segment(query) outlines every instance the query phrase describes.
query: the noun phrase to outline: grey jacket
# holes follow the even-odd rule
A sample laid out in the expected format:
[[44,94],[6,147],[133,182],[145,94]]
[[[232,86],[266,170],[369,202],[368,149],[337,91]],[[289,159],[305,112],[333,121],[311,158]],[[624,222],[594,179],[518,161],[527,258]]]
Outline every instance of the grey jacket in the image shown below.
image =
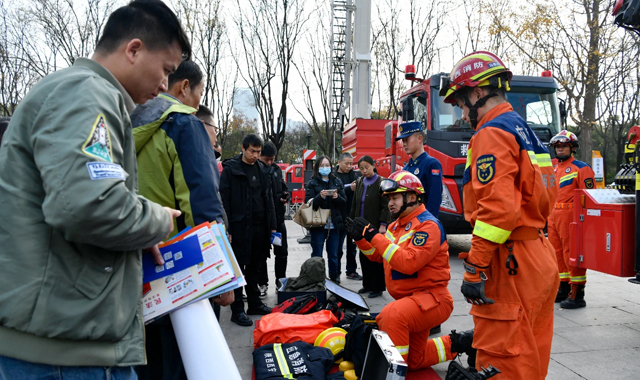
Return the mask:
[[169,219],[162,207],[138,195],[135,150],[129,115],[134,106],[132,99],[111,73],[96,62],[86,59],[77,59],[73,67],[61,70],[46,77],[33,87],[17,108],[0,147],[0,340],[0,355],[38,363],[79,366],[125,366],[145,363],[143,327],[141,309],[142,277],[140,248],[151,246],[163,239],[169,230]]

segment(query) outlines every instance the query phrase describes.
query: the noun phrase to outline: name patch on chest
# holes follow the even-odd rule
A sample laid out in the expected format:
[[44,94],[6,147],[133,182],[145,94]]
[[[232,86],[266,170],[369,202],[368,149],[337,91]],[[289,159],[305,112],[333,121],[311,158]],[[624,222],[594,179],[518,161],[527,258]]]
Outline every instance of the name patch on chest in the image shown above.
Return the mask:
[[429,236],[428,233],[424,232],[416,232],[412,240],[412,244],[415,246],[423,246],[426,242]]
[[495,168],[496,160],[494,155],[482,155],[477,159],[476,164],[476,172],[478,181],[482,184],[485,184],[491,181],[495,174]]

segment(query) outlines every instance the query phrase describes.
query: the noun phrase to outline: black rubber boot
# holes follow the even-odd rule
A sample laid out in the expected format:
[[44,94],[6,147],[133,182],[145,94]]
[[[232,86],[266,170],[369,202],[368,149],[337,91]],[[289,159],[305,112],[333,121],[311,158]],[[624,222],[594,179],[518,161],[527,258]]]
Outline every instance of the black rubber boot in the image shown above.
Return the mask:
[[584,299],[584,293],[585,285],[571,284],[571,292],[568,298],[560,303],[561,308],[566,309],[575,309],[579,308],[586,307],[586,302]]
[[472,347],[474,330],[469,330],[458,333],[453,329],[450,335],[451,343],[451,352],[460,354],[461,353],[467,354],[468,358],[467,362],[470,368],[475,368],[476,354],[476,349]]
[[560,285],[555,299],[555,303],[558,303],[563,301],[568,298],[571,288],[571,287],[568,281],[566,282],[560,282]]

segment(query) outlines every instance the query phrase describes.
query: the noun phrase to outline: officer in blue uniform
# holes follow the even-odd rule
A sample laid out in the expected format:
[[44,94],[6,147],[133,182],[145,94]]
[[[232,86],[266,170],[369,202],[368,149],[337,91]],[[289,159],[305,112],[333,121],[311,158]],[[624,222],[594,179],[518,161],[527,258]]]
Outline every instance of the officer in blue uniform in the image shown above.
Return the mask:
[[414,121],[399,124],[399,133],[395,141],[402,140],[404,150],[411,158],[408,163],[403,169],[412,173],[418,177],[422,183],[424,188],[425,194],[423,201],[428,211],[437,218],[442,200],[442,167],[440,162],[435,158],[428,155],[424,150],[424,141],[426,134],[423,130],[421,122]]

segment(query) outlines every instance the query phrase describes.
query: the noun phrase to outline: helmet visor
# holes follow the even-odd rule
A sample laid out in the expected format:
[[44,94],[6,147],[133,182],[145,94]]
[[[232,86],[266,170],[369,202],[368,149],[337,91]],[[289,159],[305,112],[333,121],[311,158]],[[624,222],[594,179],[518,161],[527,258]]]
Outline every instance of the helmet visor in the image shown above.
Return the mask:
[[385,179],[381,181],[380,187],[380,191],[384,193],[393,192],[399,189],[399,185],[396,181],[389,179]]

